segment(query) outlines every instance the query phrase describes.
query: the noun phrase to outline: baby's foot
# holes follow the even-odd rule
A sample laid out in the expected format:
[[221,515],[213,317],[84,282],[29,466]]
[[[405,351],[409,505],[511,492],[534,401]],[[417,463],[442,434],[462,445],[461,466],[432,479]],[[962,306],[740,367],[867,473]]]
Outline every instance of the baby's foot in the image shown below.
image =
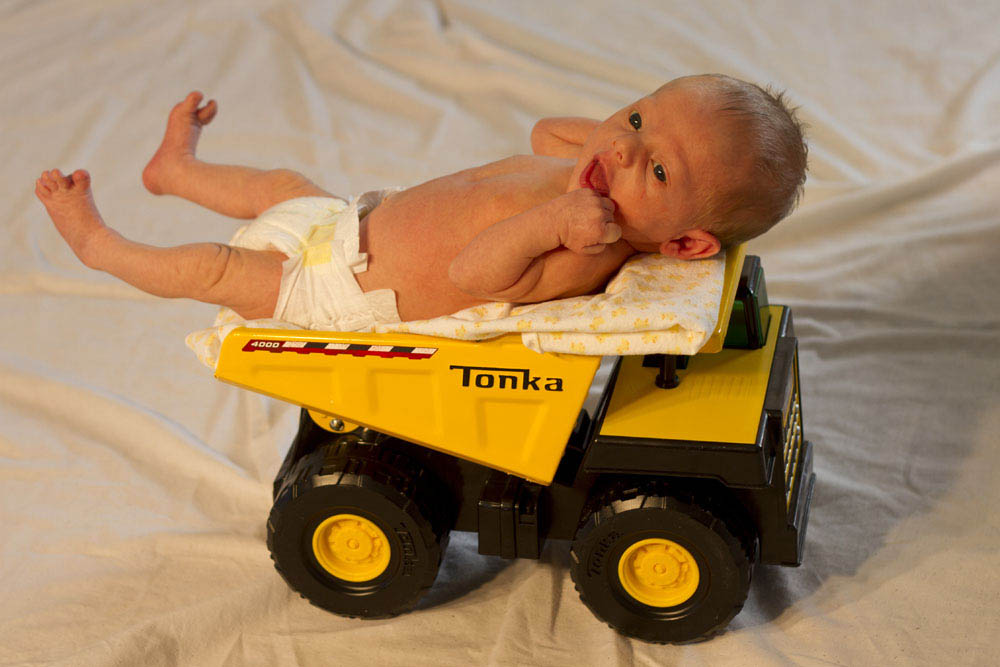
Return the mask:
[[90,186],[90,176],[86,170],[77,170],[67,177],[57,169],[44,172],[36,182],[35,192],[45,207],[59,232],[80,260],[89,267],[98,268],[94,251],[99,244],[92,243],[107,230],[92,197]]
[[211,122],[217,111],[217,103],[212,99],[203,106],[198,107],[204,96],[199,92],[193,91],[172,109],[169,116],[165,134],[160,146],[144,170],[142,176],[145,187],[154,194],[169,194],[173,192],[172,184],[178,173],[188,163],[195,160],[195,152],[201,128]]

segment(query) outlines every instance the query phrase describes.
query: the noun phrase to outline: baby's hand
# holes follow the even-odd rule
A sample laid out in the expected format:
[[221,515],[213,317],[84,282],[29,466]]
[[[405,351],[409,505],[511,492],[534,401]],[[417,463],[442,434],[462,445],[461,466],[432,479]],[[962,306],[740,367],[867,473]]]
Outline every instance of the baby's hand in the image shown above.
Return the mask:
[[562,195],[552,201],[554,212],[553,217],[557,226],[560,243],[573,252],[584,254],[594,254],[602,252],[607,244],[616,242],[621,236],[621,227],[612,221],[616,204],[610,199],[602,196],[593,190],[585,188],[581,188]]

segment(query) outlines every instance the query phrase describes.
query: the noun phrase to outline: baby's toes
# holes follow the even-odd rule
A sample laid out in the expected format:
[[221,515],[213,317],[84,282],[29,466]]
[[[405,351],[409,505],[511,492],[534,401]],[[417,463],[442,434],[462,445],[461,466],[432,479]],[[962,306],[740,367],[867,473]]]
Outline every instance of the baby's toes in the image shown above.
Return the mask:
[[43,198],[47,198],[51,195],[51,191],[43,179],[44,174],[36,180],[35,188],[35,192],[38,197]]
[[78,169],[72,173],[71,178],[74,187],[85,189],[89,187],[91,178],[88,172],[82,169]]
[[66,190],[70,188],[72,184],[72,182],[70,178],[62,174],[60,170],[54,169],[51,173],[57,188],[61,190]]
[[188,113],[193,113],[197,110],[198,106],[203,98],[203,94],[199,91],[191,91],[186,97],[178,106]]
[[209,100],[209,102],[203,107],[197,110],[196,113],[198,120],[201,124],[206,124],[210,123],[217,113],[218,107],[215,100]]
[[58,183],[54,175],[54,170],[48,170],[43,172],[39,180],[43,183],[44,187],[51,192],[54,192],[58,187]]

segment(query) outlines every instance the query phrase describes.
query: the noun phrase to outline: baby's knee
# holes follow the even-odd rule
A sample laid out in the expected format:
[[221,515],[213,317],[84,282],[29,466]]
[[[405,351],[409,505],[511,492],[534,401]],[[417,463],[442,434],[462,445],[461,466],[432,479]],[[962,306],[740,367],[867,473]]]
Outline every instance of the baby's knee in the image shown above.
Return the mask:
[[259,182],[254,189],[257,194],[256,211],[258,215],[269,208],[281,202],[299,197],[312,196],[330,196],[300,173],[289,169],[276,169],[261,173],[258,177]]
[[276,305],[282,276],[282,264],[287,258],[283,253],[272,250],[253,250],[222,245],[215,266],[204,274],[207,279],[205,296],[201,300],[229,307],[246,319],[268,318],[272,316]]
[[274,189],[279,190],[296,190],[311,182],[305,176],[298,172],[290,169],[276,169],[265,172],[265,174]]

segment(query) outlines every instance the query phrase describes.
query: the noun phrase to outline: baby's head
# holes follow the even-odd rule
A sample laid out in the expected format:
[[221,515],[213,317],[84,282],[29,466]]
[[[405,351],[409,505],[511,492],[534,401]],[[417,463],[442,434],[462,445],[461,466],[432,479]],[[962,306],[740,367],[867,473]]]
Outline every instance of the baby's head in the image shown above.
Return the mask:
[[622,227],[624,239],[640,251],[656,252],[687,259],[710,257],[723,247],[751,239],[765,232],[794,208],[805,180],[806,152],[801,126],[780,95],[728,76],[712,74],[679,78],[612,115],[590,134],[583,146],[571,180],[575,187],[590,187],[616,201],[616,220]]

